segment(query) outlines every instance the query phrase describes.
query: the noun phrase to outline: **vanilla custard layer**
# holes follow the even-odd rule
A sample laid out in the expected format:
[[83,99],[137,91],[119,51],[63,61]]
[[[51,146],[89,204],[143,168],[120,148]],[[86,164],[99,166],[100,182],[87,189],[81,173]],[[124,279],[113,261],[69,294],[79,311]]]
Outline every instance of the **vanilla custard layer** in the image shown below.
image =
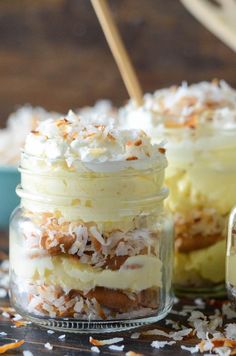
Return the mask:
[[[168,152],[169,167],[167,169],[165,182],[170,190],[170,194],[167,205],[173,212],[188,212],[192,207],[197,208],[206,207],[214,208],[221,214],[227,214],[231,210],[235,203],[236,199],[235,180],[236,182],[236,171],[234,163],[236,160],[236,149],[234,141],[234,146],[225,148],[212,150],[205,150],[198,151],[191,146],[185,148],[185,157],[182,155],[178,157],[178,151],[174,153],[173,148]],[[184,144],[178,143],[184,147]]]
[[103,173],[87,172],[82,174],[66,171],[58,171],[52,168],[51,171],[43,174],[31,173],[23,170],[21,173],[21,184],[23,189],[22,200],[22,205],[29,210],[38,212],[43,211],[51,211],[60,210],[65,218],[71,221],[79,218],[85,221],[111,221],[116,220],[128,215],[138,215],[142,212],[146,212],[150,213],[150,210],[158,209],[159,200],[165,197],[167,191],[161,190],[164,178],[164,170],[137,170],[131,169],[124,171],[102,174]]
[[226,257],[226,282],[232,284],[235,288],[236,286],[236,255],[234,254],[231,255]]
[[48,284],[58,285],[69,291],[72,289],[87,291],[96,287],[103,287],[113,289],[127,290],[136,292],[153,287],[161,287],[162,283],[162,263],[157,257],[141,255],[128,258],[119,270],[113,271],[108,269],[94,268],[86,264],[81,263],[75,258],[67,256],[58,256],[37,258],[31,259],[28,257],[23,258],[19,251],[20,249],[15,246],[11,248],[11,257],[10,255],[12,269],[15,274],[20,277],[27,280]]
[[[203,249],[194,251],[189,253],[175,253],[174,283],[181,285],[189,285],[201,283],[202,279],[210,281],[214,283],[222,282],[225,278],[225,264],[226,242],[222,240],[211,246]],[[236,258],[235,260],[235,269],[236,267]]]

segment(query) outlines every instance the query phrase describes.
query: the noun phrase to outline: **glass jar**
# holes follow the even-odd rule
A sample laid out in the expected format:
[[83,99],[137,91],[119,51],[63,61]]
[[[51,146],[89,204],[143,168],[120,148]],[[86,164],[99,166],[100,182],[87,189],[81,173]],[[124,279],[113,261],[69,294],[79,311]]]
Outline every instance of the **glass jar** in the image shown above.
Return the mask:
[[171,289],[172,267],[172,220],[163,208],[163,202],[169,192],[163,186],[165,167],[157,162],[144,161],[96,163],[83,163],[77,161],[76,170],[68,168],[63,161],[56,160],[49,164],[42,159],[23,153],[21,161],[21,185],[16,190],[21,199],[21,204],[12,215],[10,229],[10,286],[11,302],[18,312],[34,322],[46,327],[68,331],[84,332],[88,331],[99,332],[115,331],[133,328],[147,323],[154,322],[164,317],[172,306],[173,298]]
[[229,129],[216,129],[204,127],[192,129],[188,128],[166,129],[164,135],[168,139],[167,150],[167,156],[169,163],[166,173],[165,183],[170,190],[170,194],[166,202],[168,207],[174,216],[175,230],[175,253],[174,286],[178,295],[209,297],[217,297],[225,294],[225,262],[226,240],[226,225],[229,213],[236,201],[235,183],[236,179],[236,168],[234,164],[236,157],[235,130]]
[[228,229],[227,247],[226,258],[226,285],[228,296],[231,302],[233,307],[236,308],[236,208],[235,206],[231,213],[229,218]]

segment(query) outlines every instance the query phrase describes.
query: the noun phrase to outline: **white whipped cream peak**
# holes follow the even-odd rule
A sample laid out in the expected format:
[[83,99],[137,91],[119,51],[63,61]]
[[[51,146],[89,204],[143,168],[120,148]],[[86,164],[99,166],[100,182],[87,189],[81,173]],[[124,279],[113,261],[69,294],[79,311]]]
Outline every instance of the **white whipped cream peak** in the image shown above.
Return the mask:
[[39,122],[45,119],[50,115],[55,117],[60,115],[56,113],[50,113],[45,110],[41,107],[33,107],[29,105],[25,105],[20,107],[13,113],[9,116],[6,124],[6,128],[0,129],[0,164],[18,166],[20,159],[20,149],[23,147],[26,137],[30,131],[34,129]]
[[236,90],[230,87],[225,81],[202,82],[190,85],[185,82],[180,86],[173,86],[169,88],[161,89],[156,91],[152,94],[145,94],[143,106],[138,108],[132,100],[124,107],[119,110],[119,114],[121,125],[128,128],[137,127],[145,129],[149,132],[153,128],[157,126],[171,128],[188,127],[193,128],[205,126],[205,125],[218,128],[227,128],[236,127]]
[[53,161],[53,160],[62,159],[66,161],[68,166],[72,166],[75,160],[85,162],[98,163],[120,161],[153,160],[159,160],[164,163],[165,161],[165,150],[162,143],[158,144],[152,144],[150,139],[144,131],[135,129],[130,130],[120,129],[115,126],[115,119],[105,116],[97,117],[90,120],[86,117],[78,116],[70,110],[67,116],[59,118],[50,118],[40,123],[38,127],[27,136],[24,151],[31,155]]

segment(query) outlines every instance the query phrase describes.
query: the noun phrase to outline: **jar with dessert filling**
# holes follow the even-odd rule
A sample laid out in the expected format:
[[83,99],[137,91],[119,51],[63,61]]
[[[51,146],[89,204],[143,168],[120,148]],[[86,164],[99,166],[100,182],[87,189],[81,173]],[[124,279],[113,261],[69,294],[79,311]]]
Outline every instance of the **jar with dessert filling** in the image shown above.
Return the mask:
[[144,128],[151,136],[154,143],[159,136],[168,141],[166,145],[167,151],[168,167],[166,171],[165,182],[171,193],[165,203],[174,216],[175,230],[175,251],[174,284],[177,294],[181,295],[205,297],[217,297],[225,294],[225,253],[226,249],[227,221],[230,212],[236,201],[235,183],[236,179],[236,167],[234,163],[236,159],[236,91],[224,82],[203,82],[188,86],[185,82],[179,87],[173,87],[156,91],[153,95],[146,95],[144,99],[144,107],[135,109],[134,104],[130,103],[123,111],[125,126],[130,128],[135,121],[135,117],[139,118],[134,126]]
[[104,118],[98,122],[90,122],[70,113],[66,118],[50,119],[40,123],[37,129],[29,134],[20,160],[21,184],[16,191],[21,198],[21,204],[12,214],[10,230],[10,285],[11,303],[21,315],[42,326],[73,332],[102,332],[122,330],[157,321],[165,316],[172,306],[173,298],[171,287],[172,271],[172,219],[162,206],[169,192],[163,187],[164,173],[166,166],[165,150],[161,144],[151,144],[148,136],[141,130],[118,130],[110,121],[106,123]]
[[229,218],[228,229],[227,247],[226,254],[226,285],[228,296],[231,302],[232,302],[232,306],[236,309],[236,207],[233,208]]

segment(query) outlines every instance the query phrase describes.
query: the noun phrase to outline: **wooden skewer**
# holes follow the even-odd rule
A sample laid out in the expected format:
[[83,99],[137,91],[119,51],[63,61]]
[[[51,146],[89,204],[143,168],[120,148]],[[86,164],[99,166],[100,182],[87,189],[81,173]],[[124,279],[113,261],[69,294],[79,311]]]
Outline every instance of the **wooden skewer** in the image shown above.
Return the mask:
[[227,14],[225,7],[231,5],[232,7],[232,2],[228,3],[224,3],[223,9],[221,10],[216,8],[212,5],[204,0],[181,0],[182,3],[189,11],[194,16],[209,30],[220,39],[233,50],[236,51],[236,36],[235,25],[232,24],[232,21]]
[[138,106],[141,106],[143,102],[143,95],[140,84],[137,77],[134,69],[131,63],[131,61],[125,48],[120,35],[117,27],[114,21],[110,10],[106,0],[91,0],[91,2],[98,18],[103,31],[112,53],[114,57],[124,82],[127,90],[131,98],[135,101]]

